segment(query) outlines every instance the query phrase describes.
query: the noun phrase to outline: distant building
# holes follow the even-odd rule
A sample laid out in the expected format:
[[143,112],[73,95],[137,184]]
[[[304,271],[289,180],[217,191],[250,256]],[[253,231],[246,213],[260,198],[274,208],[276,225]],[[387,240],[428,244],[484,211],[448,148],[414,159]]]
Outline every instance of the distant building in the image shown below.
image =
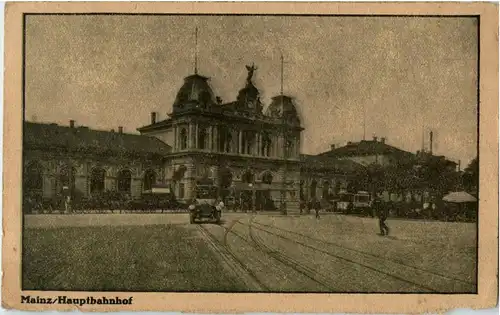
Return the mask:
[[378,164],[384,166],[393,164],[403,159],[411,159],[415,156],[410,152],[405,151],[386,143],[386,139],[374,137],[373,140],[362,140],[359,142],[348,142],[347,145],[340,147],[336,147],[332,145],[331,150],[318,155],[320,156],[343,160],[350,160],[365,166],[372,164]]
[[312,198],[329,199],[337,196],[342,191],[357,191],[367,188],[363,186],[367,177],[366,168],[360,164],[347,159],[344,160],[331,158],[327,156],[309,155],[302,155],[301,158],[303,163],[301,170],[301,193],[306,201]]

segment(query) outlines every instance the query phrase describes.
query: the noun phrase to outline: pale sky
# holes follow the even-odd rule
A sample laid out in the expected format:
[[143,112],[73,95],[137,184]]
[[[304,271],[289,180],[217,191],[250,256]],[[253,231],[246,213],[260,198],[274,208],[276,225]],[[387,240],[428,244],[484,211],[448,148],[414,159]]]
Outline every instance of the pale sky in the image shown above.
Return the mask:
[[161,120],[171,111],[177,90],[181,87],[184,77],[193,73],[194,47],[194,28],[199,27],[199,73],[209,77],[214,93],[227,102],[235,100],[238,90],[244,87],[246,75],[245,65],[254,62],[258,68],[254,75],[254,81],[266,106],[272,97],[280,92],[280,50],[285,57],[284,80],[284,93],[295,98],[304,128],[301,153],[314,154],[328,150],[333,142],[338,145],[363,139],[363,111],[366,110],[366,139],[374,135],[387,138],[387,143],[414,152],[422,147],[422,134],[425,129],[425,144],[428,148],[428,132],[434,130],[434,152],[466,165],[476,155],[477,121],[477,26],[475,18],[369,17],[217,16],[68,16],[28,16],[26,46],[26,119],[41,122],[54,122],[67,125],[72,118],[80,125],[109,130],[123,125],[125,132],[135,132],[136,128],[150,123],[150,111],[157,111]]

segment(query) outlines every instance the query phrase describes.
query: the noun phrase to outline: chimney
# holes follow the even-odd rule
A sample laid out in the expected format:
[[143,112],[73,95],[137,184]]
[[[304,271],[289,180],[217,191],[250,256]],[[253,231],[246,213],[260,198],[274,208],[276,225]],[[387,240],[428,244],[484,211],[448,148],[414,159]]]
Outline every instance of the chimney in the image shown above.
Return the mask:
[[331,148],[332,151],[335,150],[336,146],[337,145],[333,144],[332,143]]
[[381,143],[385,144],[386,140],[386,138],[384,137],[381,138]]
[[151,112],[151,124],[155,124],[156,122],[157,115],[156,112]]
[[123,127],[121,126],[118,127],[118,131],[121,135],[123,132]]
[[75,121],[74,120],[70,120],[70,128],[74,128],[75,126]]
[[430,153],[432,156],[433,150],[433,133],[431,130],[430,135]]

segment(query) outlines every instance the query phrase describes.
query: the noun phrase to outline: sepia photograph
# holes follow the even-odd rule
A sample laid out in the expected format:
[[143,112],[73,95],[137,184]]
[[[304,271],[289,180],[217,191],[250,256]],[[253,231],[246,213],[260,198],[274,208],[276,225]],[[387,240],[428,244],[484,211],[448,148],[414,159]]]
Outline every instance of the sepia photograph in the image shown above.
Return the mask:
[[[98,305],[133,304],[134,293],[317,294],[396,294],[479,295],[480,223],[487,210],[494,219],[499,208],[480,208],[480,200],[487,194],[480,182],[481,137],[489,137],[479,126],[484,104],[481,100],[481,17],[476,14],[333,14],[257,13],[59,12],[23,12],[21,34],[22,90],[19,117],[19,207],[19,283],[22,294],[15,298],[27,307],[36,304]],[[66,296],[72,292],[84,293],[77,299]]]

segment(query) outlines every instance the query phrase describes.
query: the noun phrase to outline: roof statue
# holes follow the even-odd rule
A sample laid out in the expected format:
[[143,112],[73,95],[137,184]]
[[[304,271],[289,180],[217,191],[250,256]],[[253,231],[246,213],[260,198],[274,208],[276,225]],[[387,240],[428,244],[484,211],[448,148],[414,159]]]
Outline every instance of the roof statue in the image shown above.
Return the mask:
[[252,66],[250,66],[246,65],[246,68],[248,72],[247,81],[248,84],[251,84],[251,80],[253,76],[255,70],[257,70],[257,69],[252,62]]

